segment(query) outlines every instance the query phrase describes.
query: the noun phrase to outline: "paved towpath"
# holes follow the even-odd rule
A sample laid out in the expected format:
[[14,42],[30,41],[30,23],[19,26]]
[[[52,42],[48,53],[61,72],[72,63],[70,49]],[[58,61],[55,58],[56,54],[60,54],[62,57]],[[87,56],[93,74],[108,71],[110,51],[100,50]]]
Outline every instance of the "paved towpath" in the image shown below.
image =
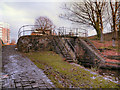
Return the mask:
[[3,49],[2,57],[3,65],[3,88],[53,88],[54,86],[53,84],[47,77],[43,72],[43,71],[36,66],[33,62],[26,57],[23,56],[13,48],[16,46],[4,46]]

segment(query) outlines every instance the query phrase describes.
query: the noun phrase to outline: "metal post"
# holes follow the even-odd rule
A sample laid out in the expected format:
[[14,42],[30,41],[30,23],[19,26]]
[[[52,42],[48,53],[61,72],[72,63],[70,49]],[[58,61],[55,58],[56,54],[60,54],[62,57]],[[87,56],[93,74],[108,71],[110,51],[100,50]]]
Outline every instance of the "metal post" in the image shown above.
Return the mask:
[[72,31],[70,27],[70,36],[72,36]]
[[60,26],[58,30],[59,30],[59,37],[61,34]]
[[78,34],[78,28],[76,28],[76,38]]
[[55,35],[54,28],[53,30],[53,35]]
[[85,30],[85,35],[86,39],[88,36],[88,32],[89,31]]
[[63,37],[64,35],[64,27],[62,28],[63,30]]
[[24,35],[24,25],[23,27],[23,37]]
[[65,29],[65,36],[66,34],[66,27]]

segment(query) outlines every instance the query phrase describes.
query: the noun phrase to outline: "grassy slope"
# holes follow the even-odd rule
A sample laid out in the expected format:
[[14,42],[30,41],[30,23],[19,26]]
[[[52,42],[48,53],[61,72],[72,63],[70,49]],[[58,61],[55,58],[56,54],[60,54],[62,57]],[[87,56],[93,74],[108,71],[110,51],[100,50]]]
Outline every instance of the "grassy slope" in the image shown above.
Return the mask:
[[[103,35],[103,39],[106,41],[108,41],[112,40],[113,34],[114,33],[109,32],[111,33],[106,33]],[[97,37],[97,35],[92,36],[88,37],[90,39],[96,39]]]
[[[88,71],[84,70],[84,69],[74,65],[72,65],[64,61],[63,60],[61,57],[53,52],[49,51],[46,51],[42,52],[33,52],[25,54],[25,55],[33,61],[37,66],[43,70],[44,70],[45,74],[49,77],[56,87],[60,88],[67,87],[71,87],[88,88],[117,88],[117,84],[114,83],[110,81],[108,81],[99,76],[99,78],[96,74],[92,74]],[[92,77],[97,77],[94,79],[90,78]]]
[[[101,43],[101,47],[100,45],[99,49],[105,49],[105,48],[113,50],[116,52],[120,52],[120,47],[118,47],[118,41],[116,40],[115,42],[116,46],[114,47],[113,48],[112,43],[113,33],[109,32],[111,33],[108,33],[104,34],[103,38],[104,42],[100,42],[100,40],[98,40],[96,35],[88,37],[89,40],[91,40],[91,42],[94,41]],[[98,45],[96,43],[92,43],[96,46]],[[111,42],[110,43],[110,41],[111,41]]]

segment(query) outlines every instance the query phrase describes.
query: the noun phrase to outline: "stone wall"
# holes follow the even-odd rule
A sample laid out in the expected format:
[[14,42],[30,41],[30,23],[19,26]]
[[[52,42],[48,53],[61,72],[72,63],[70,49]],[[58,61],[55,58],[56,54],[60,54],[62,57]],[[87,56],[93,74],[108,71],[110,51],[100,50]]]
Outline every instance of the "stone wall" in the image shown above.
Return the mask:
[[[98,53],[88,44],[82,39],[77,39],[80,41],[78,43],[81,48],[83,49],[84,53],[85,54],[81,57],[83,57],[83,61],[83,62],[87,64],[88,62],[89,65],[96,66],[100,67],[101,65],[105,64],[105,61],[103,57]],[[80,59],[78,59],[82,62],[81,60],[82,60],[82,59]]]
[[[64,39],[68,39],[71,43],[75,50],[75,52],[70,45],[66,43],[65,45],[67,49],[71,49],[69,51],[70,55],[74,56],[71,58],[76,59],[77,59],[77,61],[82,63],[90,65],[90,66],[99,65],[105,61],[103,60],[102,60],[101,56],[97,53],[86,43],[85,42],[84,40],[72,37],[67,37]],[[17,45],[18,51],[24,52],[28,53],[26,52],[36,51],[51,50],[56,52],[55,48],[57,47],[55,46],[54,45],[55,41],[53,44],[54,39],[53,41],[53,36],[50,36],[46,35],[48,36],[43,35],[45,36],[41,35],[43,36],[37,35],[30,35],[28,36],[23,36],[19,38]],[[64,37],[58,37],[61,38],[61,43],[65,43],[65,42],[63,38]],[[55,39],[58,36],[54,36]],[[58,45],[57,43],[56,45]]]
[[52,37],[51,36],[47,36],[33,35],[29,36],[31,35],[27,36],[24,36],[20,37],[17,43],[17,45],[18,51],[25,52],[36,51],[47,50],[51,50],[52,49],[51,45],[52,47],[51,43],[52,45],[51,41]]

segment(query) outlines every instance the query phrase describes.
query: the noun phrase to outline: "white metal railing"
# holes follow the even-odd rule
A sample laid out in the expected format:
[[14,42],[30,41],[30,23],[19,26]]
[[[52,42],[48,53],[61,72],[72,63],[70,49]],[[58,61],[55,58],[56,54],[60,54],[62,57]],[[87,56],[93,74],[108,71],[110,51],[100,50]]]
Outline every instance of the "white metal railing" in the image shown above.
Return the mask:
[[[64,27],[61,27],[57,28],[53,29],[55,30],[51,30],[51,35],[55,35],[64,36],[65,35],[66,36],[70,36],[83,37],[88,37],[88,31],[87,30],[83,30],[79,28],[72,28]],[[20,28],[18,32],[18,38],[22,36],[29,35],[31,35],[32,32],[35,32],[35,27],[40,25],[25,25],[21,27]]]

